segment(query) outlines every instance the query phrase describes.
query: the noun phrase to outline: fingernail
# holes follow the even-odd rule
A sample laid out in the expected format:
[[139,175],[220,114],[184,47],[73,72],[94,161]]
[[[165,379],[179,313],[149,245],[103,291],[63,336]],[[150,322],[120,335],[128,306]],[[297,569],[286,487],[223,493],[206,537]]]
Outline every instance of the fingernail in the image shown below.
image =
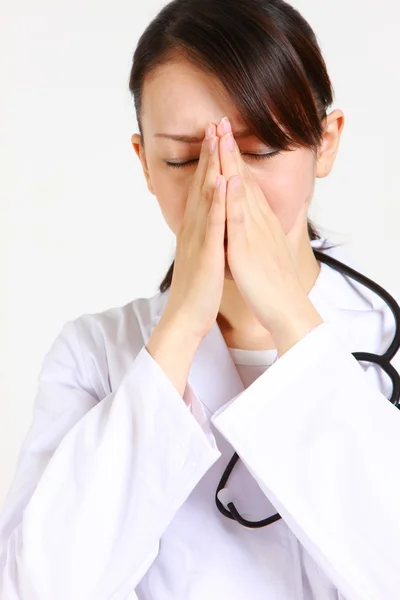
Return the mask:
[[206,128],[206,138],[211,138],[213,134],[213,127],[211,123],[209,123]]
[[234,150],[234,139],[232,133],[229,133],[225,135],[226,144],[229,151],[233,152]]
[[227,116],[225,116],[221,119],[220,123],[221,127],[223,130],[224,134],[231,132],[232,130],[230,122]]

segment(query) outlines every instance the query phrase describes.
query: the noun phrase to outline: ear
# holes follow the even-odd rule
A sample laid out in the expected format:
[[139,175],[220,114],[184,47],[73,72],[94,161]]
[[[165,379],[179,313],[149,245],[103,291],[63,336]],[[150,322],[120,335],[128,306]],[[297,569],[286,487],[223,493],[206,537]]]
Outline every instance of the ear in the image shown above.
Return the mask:
[[316,177],[320,178],[324,178],[331,172],[339,147],[340,140],[344,125],[344,115],[342,111],[338,109],[334,109],[324,120],[324,131],[320,147],[318,153],[316,167]]
[[150,192],[155,195],[155,193],[152,185],[147,163],[145,152],[142,143],[142,136],[139,134],[133,134],[131,137],[131,142],[134,149],[141,162],[143,170],[146,180],[147,186]]

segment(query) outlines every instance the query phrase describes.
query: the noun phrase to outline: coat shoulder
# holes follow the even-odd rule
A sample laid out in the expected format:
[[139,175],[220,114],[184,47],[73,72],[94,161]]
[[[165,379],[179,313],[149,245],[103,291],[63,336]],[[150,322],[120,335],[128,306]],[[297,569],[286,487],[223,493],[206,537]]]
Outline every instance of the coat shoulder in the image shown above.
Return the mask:
[[159,292],[149,297],[139,297],[123,305],[108,308],[103,311],[82,314],[64,325],[60,336],[74,349],[75,361],[77,367],[86,374],[86,385],[95,392],[97,399],[101,399],[116,389],[125,374],[140,351],[147,342],[165,307],[166,295]]

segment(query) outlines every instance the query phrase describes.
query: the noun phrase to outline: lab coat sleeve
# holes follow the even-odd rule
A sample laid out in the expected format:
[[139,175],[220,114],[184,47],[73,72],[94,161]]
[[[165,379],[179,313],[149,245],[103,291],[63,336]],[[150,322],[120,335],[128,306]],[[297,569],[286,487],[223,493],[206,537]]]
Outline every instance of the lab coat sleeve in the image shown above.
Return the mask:
[[212,419],[213,424],[232,445],[260,486],[299,540],[347,600],[394,600],[400,598],[400,465],[400,411],[384,397],[361,366],[336,335],[332,324],[323,323],[304,337],[242,393],[215,413]]
[[84,371],[81,346],[74,321],[69,321],[62,329],[44,360],[34,405],[34,418],[19,455],[15,476],[0,517],[0,599],[9,600],[123,600],[136,598],[134,589],[158,553],[160,538],[176,512],[205,473],[220,455],[216,445],[212,445],[165,373],[143,346],[115,391],[102,399],[96,398]]

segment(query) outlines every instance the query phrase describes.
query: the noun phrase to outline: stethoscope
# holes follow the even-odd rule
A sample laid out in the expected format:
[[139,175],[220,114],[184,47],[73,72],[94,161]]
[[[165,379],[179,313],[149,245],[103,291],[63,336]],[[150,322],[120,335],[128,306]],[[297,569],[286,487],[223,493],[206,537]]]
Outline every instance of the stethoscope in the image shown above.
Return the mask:
[[[392,393],[389,401],[400,409],[400,375],[390,362],[400,348],[400,307],[394,298],[383,288],[377,283],[340,261],[313,248],[314,255],[318,261],[325,263],[335,270],[347,276],[368,288],[375,293],[386,302],[394,316],[395,322],[395,331],[393,339],[389,347],[382,355],[366,352],[356,352],[352,355],[359,361],[365,361],[379,365],[392,381]],[[226,509],[218,498],[218,493],[225,488],[230,475],[239,459],[238,453],[234,453],[221,479],[216,492],[215,499],[218,510],[226,517],[230,519],[235,520],[242,525],[249,528],[259,528],[267,526],[281,519],[281,515],[277,513],[265,519],[257,521],[249,521],[242,517],[237,510],[233,502],[229,502]]]

